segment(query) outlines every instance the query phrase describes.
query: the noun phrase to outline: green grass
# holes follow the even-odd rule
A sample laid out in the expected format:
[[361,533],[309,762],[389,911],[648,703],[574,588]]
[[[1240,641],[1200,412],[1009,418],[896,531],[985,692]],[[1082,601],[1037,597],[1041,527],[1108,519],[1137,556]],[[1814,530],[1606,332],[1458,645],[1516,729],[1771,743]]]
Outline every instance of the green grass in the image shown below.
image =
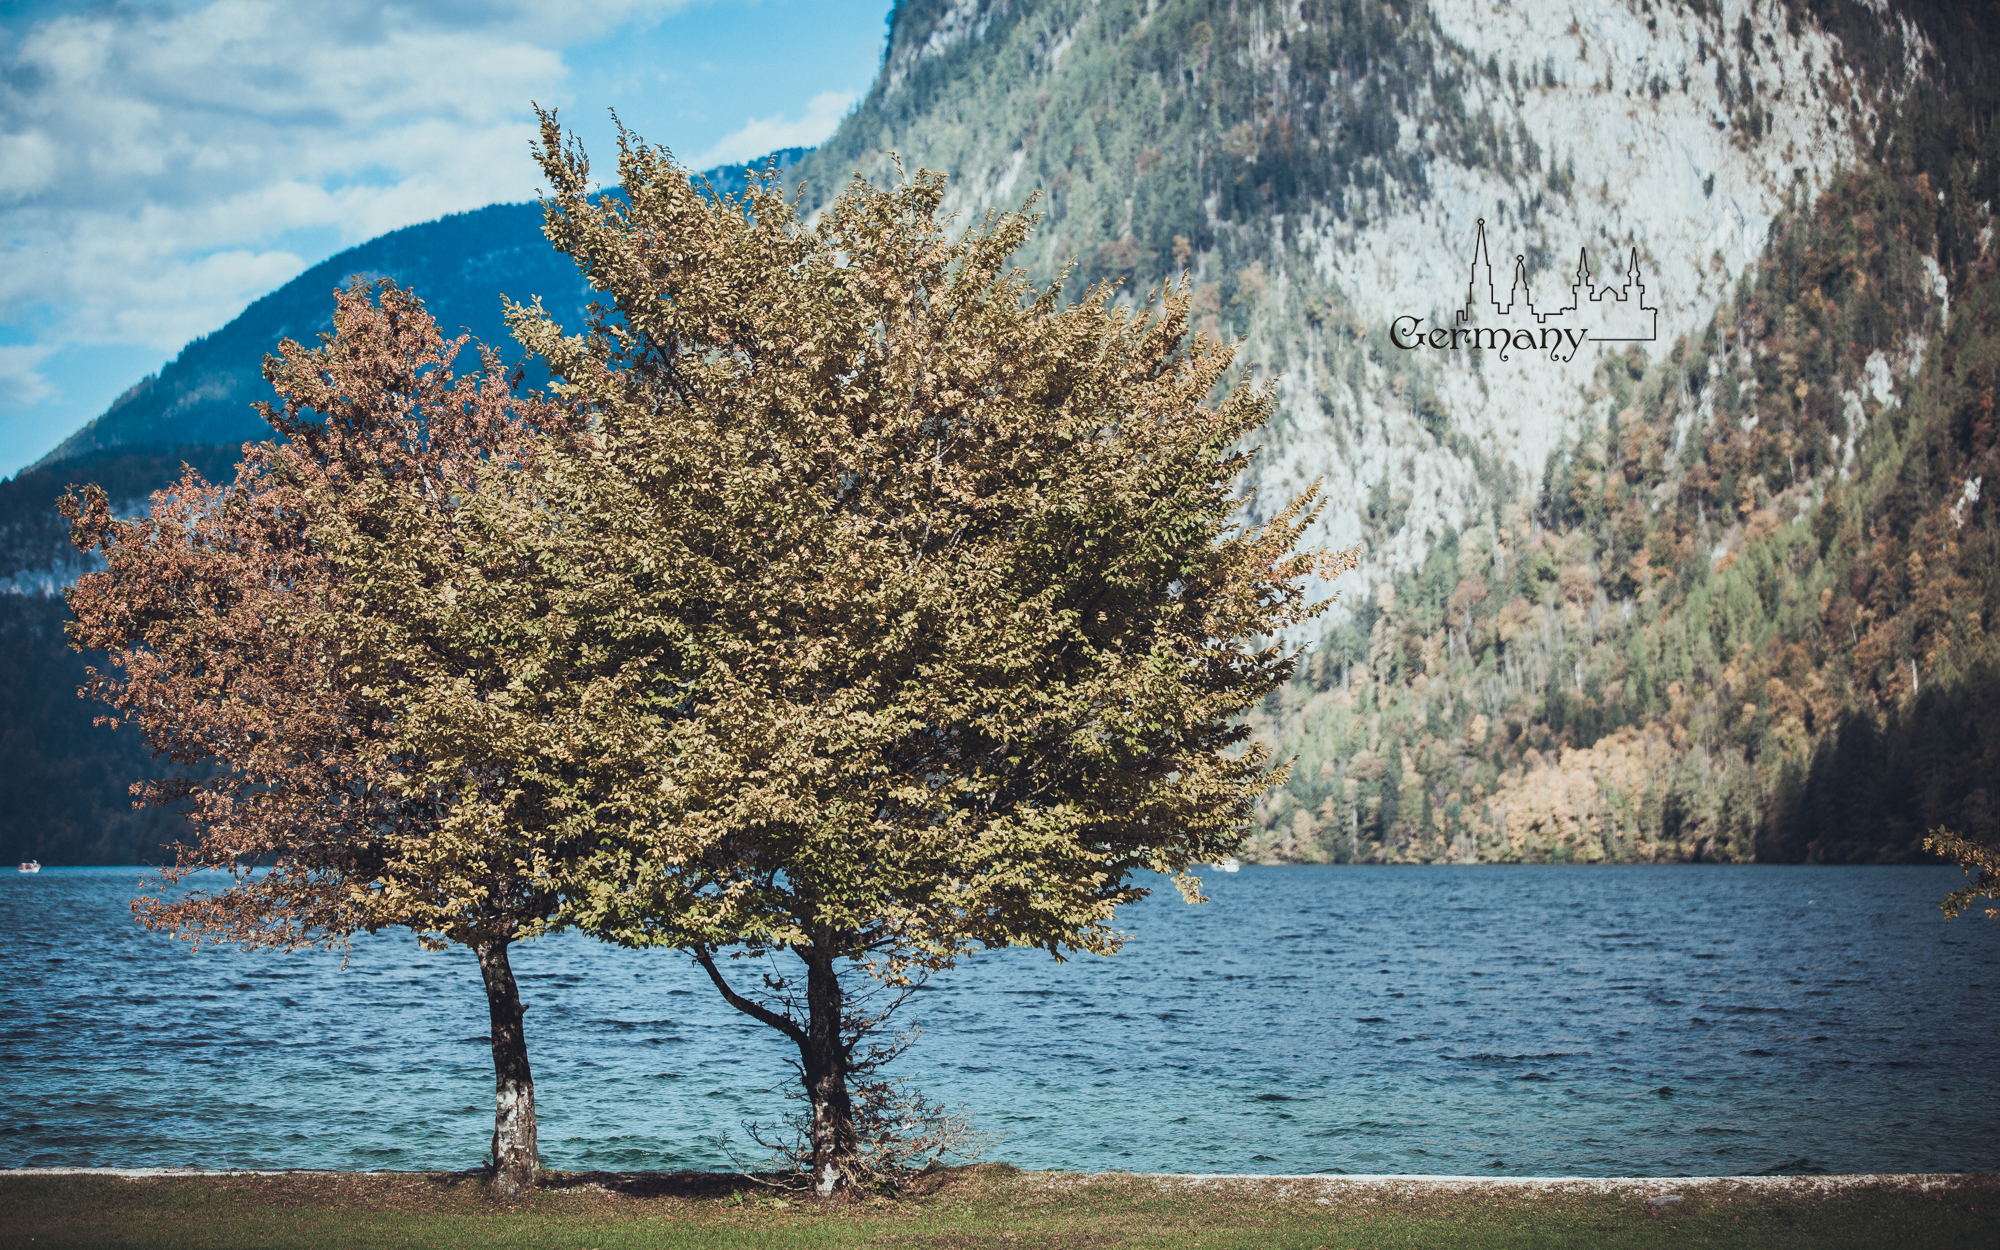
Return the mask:
[[1914,1182],[1858,1185],[1823,1193],[1722,1184],[1682,1189],[1685,1200],[1662,1219],[1649,1218],[1642,1194],[1496,1188],[1459,1190],[1423,1185],[1359,1186],[1276,1180],[1206,1182],[1019,1172],[1000,1164],[947,1172],[906,1197],[827,1205],[742,1190],[727,1177],[551,1177],[548,1187],[519,1201],[495,1201],[476,1178],[427,1174],[306,1174],[214,1177],[0,1176],[0,1248],[163,1247],[196,1250],[334,1250],[341,1247],[532,1247],[539,1250],[838,1247],[1091,1247],[1316,1248],[1385,1247],[1756,1247],[2000,1247],[2000,1177],[1966,1177],[1925,1188]]

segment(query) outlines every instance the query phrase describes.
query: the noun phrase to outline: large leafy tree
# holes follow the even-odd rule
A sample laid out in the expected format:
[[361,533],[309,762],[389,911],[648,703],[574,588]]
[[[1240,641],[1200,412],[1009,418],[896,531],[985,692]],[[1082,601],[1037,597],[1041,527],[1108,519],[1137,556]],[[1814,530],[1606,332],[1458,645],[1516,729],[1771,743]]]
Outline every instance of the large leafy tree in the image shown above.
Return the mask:
[[[1315,503],[1292,499],[1260,525],[1242,522],[1243,439],[1271,413],[1270,389],[1243,385],[1210,404],[1232,369],[1231,349],[1190,335],[1184,289],[1130,312],[1101,286],[1072,303],[1007,266],[1033,219],[999,212],[955,238],[938,215],[945,180],[926,172],[889,191],[855,180],[815,223],[801,221],[773,177],[725,199],[697,186],[663,151],[622,136],[618,194],[593,195],[586,158],[544,114],[540,158],[551,184],[545,231],[609,299],[574,336],[531,307],[513,310],[516,337],[545,360],[593,436],[540,462],[584,561],[617,581],[617,617],[678,662],[679,683],[656,687],[658,806],[593,847],[575,917],[601,937],[690,949],[729,1002],[791,1040],[810,1102],[810,1169],[822,1193],[867,1180],[848,1087],[861,1020],[843,973],[906,982],[980,945],[1113,952],[1115,908],[1144,895],[1135,871],[1169,873],[1191,898],[1190,865],[1227,856],[1273,771],[1234,718],[1289,676],[1294,655],[1272,639],[1317,610],[1300,588],[1318,558],[1293,550]],[[746,993],[723,952],[794,956],[799,963]],[[1325,558],[1316,571],[1333,576],[1352,556]]]
[[549,604],[564,592],[510,527],[534,507],[520,492],[540,441],[567,429],[565,410],[518,388],[489,354],[478,371],[455,377],[451,366],[465,340],[447,344],[415,298],[389,285],[340,294],[332,334],[314,351],[287,340],[265,368],[283,403],[261,409],[283,441],[246,446],[233,483],[209,484],[191,469],[139,519],[119,520],[95,486],[64,498],[78,547],[101,551],[108,565],[69,592],[74,645],[110,651],[112,670],[93,673],[91,690],[183,773],[138,788],[151,802],[183,804],[198,836],[164,872],[170,884],[206,868],[235,874],[226,889],[183,889],[136,904],[142,923],[192,938],[279,949],[342,944],[356,932],[408,926],[429,945],[461,944],[476,953],[488,1000],[497,1097],[493,1151],[497,1189],[512,1193],[531,1183],[538,1167],[534,1089],[509,945],[560,923],[560,864],[588,819],[563,762],[562,721],[538,703],[543,690],[592,691],[590,678],[564,668],[576,634]]

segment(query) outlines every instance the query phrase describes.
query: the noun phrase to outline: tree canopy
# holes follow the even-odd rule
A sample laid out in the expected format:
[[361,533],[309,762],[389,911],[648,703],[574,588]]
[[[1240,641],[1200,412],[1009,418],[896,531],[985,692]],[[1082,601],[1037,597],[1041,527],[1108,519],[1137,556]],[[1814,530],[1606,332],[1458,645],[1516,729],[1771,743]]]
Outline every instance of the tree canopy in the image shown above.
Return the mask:
[[[1188,333],[1188,292],[1171,289],[1134,311],[1101,285],[1072,302],[1007,265],[1034,218],[1000,211],[960,234],[938,215],[946,180],[927,171],[884,191],[856,178],[815,222],[802,221],[772,176],[726,198],[695,185],[664,151],[622,137],[618,195],[593,195],[586,157],[543,115],[548,236],[608,299],[576,335],[529,306],[514,309],[515,335],[561,379],[551,388],[592,433],[539,461],[585,563],[616,581],[617,616],[683,662],[654,692],[665,744],[654,760],[661,806],[616,825],[579,876],[574,918],[611,941],[691,948],[728,999],[795,1042],[812,1108],[812,1172],[823,1190],[861,1181],[845,1081],[855,1040],[841,968],[904,981],[981,945],[1112,952],[1114,909],[1145,894],[1136,871],[1169,873],[1192,898],[1191,865],[1228,856],[1272,771],[1235,716],[1287,678],[1295,658],[1274,636],[1320,610],[1300,589],[1309,572],[1332,576],[1354,560],[1293,551],[1316,499],[1292,499],[1261,527],[1242,521],[1243,441],[1272,411],[1270,388],[1241,385],[1210,405],[1231,374],[1232,348]],[[795,1005],[739,992],[715,951],[796,954],[806,991]]]
[[[537,1167],[533,1088],[508,944],[558,925],[563,813],[543,752],[511,751],[530,681],[515,637],[562,635],[520,597],[519,545],[484,542],[504,515],[491,492],[522,487],[539,441],[566,428],[564,410],[517,391],[489,354],[481,371],[455,378],[450,366],[465,340],[447,344],[414,297],[384,284],[377,303],[363,285],[339,295],[332,334],[314,351],[288,341],[265,368],[283,403],[261,411],[284,441],[246,446],[233,483],[212,485],[191,468],[137,520],[115,519],[104,491],[92,486],[63,499],[78,547],[102,551],[109,567],[84,577],[69,594],[74,645],[110,651],[113,671],[92,673],[91,692],[140,728],[158,755],[195,770],[139,788],[154,803],[184,803],[197,837],[164,872],[170,885],[201,869],[229,870],[232,884],[218,892],[196,888],[135,903],[143,923],[190,937],[281,949],[343,942],[355,932],[408,926],[429,944],[461,943],[477,953],[489,1000],[496,1079],[495,1167],[503,1190],[526,1185]],[[561,727],[534,711],[542,749]],[[469,736],[486,743],[477,760],[456,748]],[[504,584],[509,593],[480,596],[469,588]],[[589,688],[558,674],[565,689]]]

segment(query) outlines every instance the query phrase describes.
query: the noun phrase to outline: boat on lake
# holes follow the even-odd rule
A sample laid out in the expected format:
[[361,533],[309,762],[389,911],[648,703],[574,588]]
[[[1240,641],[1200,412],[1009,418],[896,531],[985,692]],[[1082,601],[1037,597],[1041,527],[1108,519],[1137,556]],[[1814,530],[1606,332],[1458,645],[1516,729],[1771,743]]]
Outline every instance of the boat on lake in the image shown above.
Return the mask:
[[18,872],[27,874],[37,873],[41,870],[41,866],[38,861],[31,860],[19,863]]
[[1234,873],[1239,872],[1242,866],[1239,860],[1232,856],[1223,859],[1211,866],[1217,870],[1227,873]]

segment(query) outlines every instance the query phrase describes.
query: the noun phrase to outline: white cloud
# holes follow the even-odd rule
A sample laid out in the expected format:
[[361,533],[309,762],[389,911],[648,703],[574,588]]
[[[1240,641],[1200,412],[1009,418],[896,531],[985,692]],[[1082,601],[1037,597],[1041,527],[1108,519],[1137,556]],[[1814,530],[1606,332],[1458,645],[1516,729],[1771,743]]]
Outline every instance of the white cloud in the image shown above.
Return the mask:
[[[0,411],[0,475],[52,445],[145,370],[332,252],[408,225],[500,201],[531,200],[543,182],[529,152],[535,131],[530,101],[562,106],[566,126],[581,121],[607,174],[604,107],[680,135],[689,148],[706,144],[732,120],[786,107],[819,85],[842,85],[874,64],[865,56],[832,80],[761,77],[703,55],[718,46],[763,48],[776,20],[815,26],[836,6],[844,24],[862,16],[822,0],[114,0],[0,0],[0,343]],[[713,147],[695,168],[825,139],[857,95],[827,91],[795,117],[758,117]],[[889,0],[859,0],[872,30]],[[699,8],[699,18],[666,35],[673,14]],[[821,44],[787,53],[821,62]]]
[[55,350],[50,345],[14,345],[0,347],[0,412],[14,411],[26,408],[47,398],[53,389],[37,370],[40,363]]
[[393,228],[498,201],[531,198],[540,180],[529,156],[531,99],[558,102],[568,77],[559,46],[680,5],[677,0],[396,4],[216,0],[170,8],[111,7],[61,15],[0,34],[0,307],[56,309],[53,337],[72,343],[139,342],[167,351],[229,319],[249,301],[301,271],[308,262],[277,242],[287,231],[316,230],[349,245]]
[[816,146],[831,135],[860,96],[853,91],[828,91],[815,96],[808,104],[804,116],[794,119],[779,115],[751,120],[738,130],[726,136],[688,164],[693,168],[711,168],[719,165],[746,162],[784,148]]

